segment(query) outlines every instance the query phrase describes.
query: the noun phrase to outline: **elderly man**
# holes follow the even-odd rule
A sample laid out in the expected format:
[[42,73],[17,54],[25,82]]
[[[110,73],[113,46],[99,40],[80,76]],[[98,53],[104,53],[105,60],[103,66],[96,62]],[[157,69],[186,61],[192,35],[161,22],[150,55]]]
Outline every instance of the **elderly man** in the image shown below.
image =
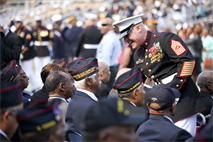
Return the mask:
[[131,70],[124,73],[117,78],[113,85],[114,89],[116,89],[118,92],[118,97],[123,100],[124,104],[126,104],[127,108],[129,109],[130,113],[137,113],[142,114],[144,115],[146,119],[144,121],[148,119],[148,112],[141,108],[138,107],[142,107],[140,106],[144,105],[144,99],[145,95],[144,86],[142,78],[141,69],[137,67],[132,69]]
[[64,72],[60,71],[52,71],[54,72],[50,73],[46,79],[45,84],[46,89],[49,94],[49,99],[54,99],[58,98],[65,102],[67,102],[67,98],[68,99],[73,96],[74,89],[74,85],[71,81],[71,76],[68,74]]
[[99,99],[103,97],[108,97],[110,90],[111,90],[108,85],[105,84],[109,81],[111,73],[108,65],[104,62],[98,62],[99,71],[100,75],[99,73],[101,80],[101,89],[96,92],[95,94]]
[[211,113],[211,110],[213,106],[213,71],[204,71],[200,73],[197,80],[197,83],[200,88],[200,95],[206,107],[206,110],[201,113],[205,116]]
[[123,141],[128,142],[132,142],[136,141],[137,137],[134,131],[134,126],[135,126],[142,123],[144,119],[142,115],[135,114],[131,114],[130,112],[122,100],[115,98],[111,98],[107,99],[104,99],[97,103],[92,105],[88,110],[86,114],[85,118],[83,122],[83,131],[84,141],[87,142],[102,142],[115,141],[119,142]]
[[171,87],[179,90],[181,94],[179,101],[177,105],[177,109],[175,114],[172,118],[176,125],[188,131],[194,136],[196,131],[196,113],[200,112],[205,110],[205,106],[200,97],[199,92],[195,84],[191,78],[195,65],[195,61],[191,53],[185,44],[180,38],[180,37],[172,33],[168,33],[164,32],[160,33],[154,33],[147,31],[142,22],[141,17],[143,15],[138,15],[120,21],[113,24],[118,27],[121,34],[121,38],[125,38],[123,39],[130,44],[131,44],[132,48],[136,50],[134,54],[134,59],[136,66],[142,68],[143,77],[143,81],[145,78],[149,78],[159,84],[167,84]]
[[112,87],[113,82],[114,84],[115,77],[117,73],[119,65],[118,60],[118,59],[120,55],[122,50],[121,43],[118,38],[116,34],[113,29],[112,23],[112,19],[110,18],[106,18],[102,20],[102,22],[101,33],[104,34],[103,38],[101,41],[99,46],[97,50],[97,57],[98,61],[104,61],[110,68],[111,75],[110,78],[109,82],[107,84],[111,89]]
[[16,131],[17,127],[18,127],[18,123],[16,119],[16,114],[23,109],[23,104],[20,98],[21,98],[21,93],[23,86],[22,84],[14,82],[9,82],[5,83],[1,83],[0,86],[0,126],[0,141],[4,141],[4,142],[8,141],[9,142],[12,137]]
[[[1,81],[2,83],[11,82],[19,82],[19,81],[23,84],[23,88],[24,89],[28,87],[28,84],[29,78],[26,74],[22,68],[16,60],[12,60],[4,69],[1,74]],[[31,94],[29,94],[30,92],[29,93],[24,91],[24,90],[22,90],[22,100],[24,104],[24,106],[28,105],[30,101],[31,97]]]
[[[41,78],[43,83],[45,84],[46,79],[49,74],[54,71],[64,71],[65,73],[65,69],[61,66],[55,63],[51,63],[46,65],[42,68],[41,74],[40,72]],[[43,85],[43,87],[41,89],[34,93],[31,99],[32,102],[38,100],[44,99],[48,99],[49,97],[49,95],[45,87],[45,85]]]
[[63,125],[62,116],[62,111],[61,107],[62,103],[60,99],[56,99],[49,102],[46,101],[48,100],[37,101],[37,103],[32,104],[28,107],[22,111],[17,114],[17,119],[20,127],[19,128],[19,133],[21,141],[35,141],[52,142],[56,141],[61,142],[65,140],[64,123]]
[[69,127],[68,129],[72,131],[74,131],[81,134],[81,130],[80,126],[86,112],[89,107],[90,106],[98,101],[98,99],[95,95],[94,93],[100,89],[100,78],[98,68],[98,63],[96,58],[89,58],[85,60],[79,59],[80,60],[75,60],[69,64],[70,68],[68,70],[69,72],[75,80],[75,85],[77,89],[73,98],[72,101],[69,102],[68,109],[66,116],[66,123],[67,123]]
[[175,98],[179,97],[180,93],[177,89],[171,88],[167,85],[163,84],[159,84],[161,85],[154,86],[152,90],[149,93],[147,97],[147,103],[146,105],[148,106],[150,115],[149,119],[145,122],[138,128],[137,133],[139,136],[138,141],[183,141],[191,137],[191,135],[186,131],[174,125],[171,116],[174,115],[175,107]]

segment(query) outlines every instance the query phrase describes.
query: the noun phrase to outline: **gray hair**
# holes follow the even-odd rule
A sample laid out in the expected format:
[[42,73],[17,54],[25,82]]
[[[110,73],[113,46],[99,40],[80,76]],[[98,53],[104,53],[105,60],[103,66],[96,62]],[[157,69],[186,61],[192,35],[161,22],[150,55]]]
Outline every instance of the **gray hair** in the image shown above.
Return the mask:
[[[86,87],[85,83],[85,79],[81,79],[83,80],[77,81],[76,80],[74,84],[77,89],[85,89]],[[88,77],[89,79],[90,77],[93,81],[94,83],[96,81],[96,77],[95,79],[96,73],[94,73],[94,74]]]
[[[131,95],[133,90],[131,92],[125,93],[124,94],[118,93],[118,97],[121,98],[130,98]],[[136,89],[139,91],[141,89],[142,85],[141,83]]]

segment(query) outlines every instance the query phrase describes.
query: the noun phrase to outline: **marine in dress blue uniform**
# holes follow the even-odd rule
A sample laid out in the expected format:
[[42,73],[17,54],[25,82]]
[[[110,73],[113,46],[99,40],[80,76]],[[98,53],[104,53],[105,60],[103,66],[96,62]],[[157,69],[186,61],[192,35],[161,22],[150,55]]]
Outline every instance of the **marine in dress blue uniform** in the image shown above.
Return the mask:
[[[143,80],[150,78],[155,81],[156,84],[167,84],[171,87],[179,90],[181,94],[177,105],[177,109],[175,114],[172,118],[174,122],[176,122],[194,115],[199,112],[205,110],[205,106],[200,97],[199,92],[195,84],[191,78],[195,65],[195,61],[191,53],[180,37],[172,33],[168,33],[164,32],[155,34],[149,31],[147,31],[146,39],[142,45],[135,50],[134,56],[135,66],[141,68],[143,75]],[[121,33],[121,38],[129,34],[136,24],[140,24],[142,21],[139,14],[139,16],[132,17],[113,24],[120,28],[119,29]]]

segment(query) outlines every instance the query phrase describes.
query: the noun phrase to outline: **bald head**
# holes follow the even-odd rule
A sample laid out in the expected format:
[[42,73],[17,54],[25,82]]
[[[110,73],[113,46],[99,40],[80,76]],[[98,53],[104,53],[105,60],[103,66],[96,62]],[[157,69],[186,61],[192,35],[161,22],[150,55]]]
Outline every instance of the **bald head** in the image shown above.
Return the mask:
[[107,17],[107,18],[102,19],[102,23],[101,32],[102,34],[106,34],[108,31],[113,30],[113,28],[112,23],[113,23],[112,19]]
[[102,82],[105,83],[109,82],[110,76],[111,74],[109,66],[104,62],[100,61],[102,62],[98,62],[99,71]]
[[204,87],[207,82],[212,82],[213,84],[213,71],[204,71],[200,73],[197,79],[197,83],[200,88]]
[[106,70],[108,67],[108,66],[105,62],[101,61],[99,63],[98,61],[99,72]]
[[125,73],[126,72],[131,70],[131,68],[123,68],[119,70],[116,76],[115,80],[121,75]]

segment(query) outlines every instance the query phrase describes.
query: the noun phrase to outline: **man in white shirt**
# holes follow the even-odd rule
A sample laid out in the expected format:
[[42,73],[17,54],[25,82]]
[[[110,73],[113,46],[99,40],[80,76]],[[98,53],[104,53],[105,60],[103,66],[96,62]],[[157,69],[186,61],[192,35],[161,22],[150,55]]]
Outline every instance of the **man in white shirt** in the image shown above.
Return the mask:
[[92,57],[84,60],[82,59],[75,60],[69,64],[70,68],[68,68],[68,71],[75,81],[75,85],[77,89],[73,98],[69,103],[65,120],[68,125],[68,130],[77,133],[80,137],[81,129],[81,123],[87,110],[90,106],[98,101],[98,99],[95,95],[94,93],[99,90],[100,90],[100,82],[101,84],[98,68],[98,63],[96,58]]
[[111,74],[109,82],[107,84],[111,89],[112,87],[112,85],[114,81],[114,79],[117,73],[119,65],[118,60],[118,59],[120,55],[122,50],[121,43],[119,39],[113,29],[112,23],[112,19],[110,18],[106,18],[102,20],[102,22],[101,33],[104,34],[104,35],[97,50],[97,57],[98,61],[104,61],[110,68]]

